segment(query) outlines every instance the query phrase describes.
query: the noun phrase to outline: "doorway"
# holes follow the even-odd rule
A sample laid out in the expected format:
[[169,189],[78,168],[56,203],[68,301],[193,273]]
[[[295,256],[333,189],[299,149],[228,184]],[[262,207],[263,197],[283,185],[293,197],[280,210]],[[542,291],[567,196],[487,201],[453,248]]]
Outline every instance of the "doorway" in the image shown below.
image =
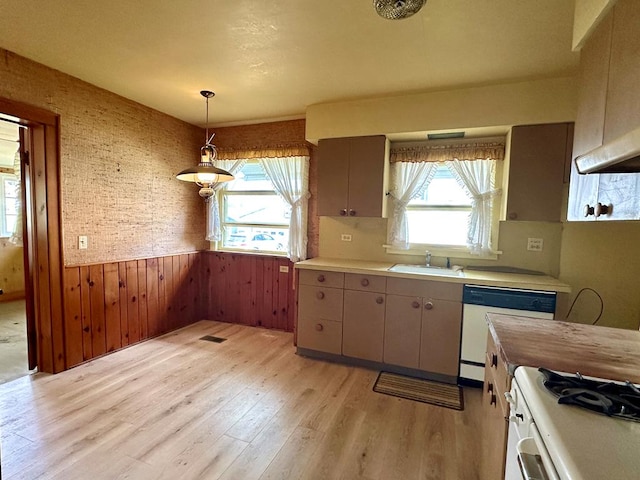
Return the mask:
[[59,116],[45,109],[0,97],[0,118],[20,124],[20,168],[21,172],[23,227],[24,307],[26,315],[28,366],[31,371],[37,367],[39,372],[56,373],[66,369],[66,362],[64,338],[63,275],[62,240],[60,201]]

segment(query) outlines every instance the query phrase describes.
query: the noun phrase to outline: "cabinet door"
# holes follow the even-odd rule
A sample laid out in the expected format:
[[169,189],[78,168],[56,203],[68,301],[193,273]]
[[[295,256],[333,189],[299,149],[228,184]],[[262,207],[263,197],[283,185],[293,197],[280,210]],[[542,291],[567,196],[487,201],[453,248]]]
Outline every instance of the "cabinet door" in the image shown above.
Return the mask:
[[349,160],[351,145],[350,138],[336,138],[332,139],[323,139],[319,140],[318,159],[318,216],[335,216],[346,215],[348,202]]
[[507,206],[507,220],[558,222],[561,218],[564,172],[567,150],[567,138],[572,130],[567,122],[552,124],[517,126],[512,129]]
[[481,460],[481,479],[500,479],[504,478],[504,474],[506,455],[508,421],[505,417],[498,398],[499,393],[494,384],[492,373],[487,366],[485,369],[485,376],[483,388],[482,409],[482,441],[480,442],[482,451]]
[[348,210],[349,216],[368,217],[382,217],[387,216],[384,207],[385,199],[386,177],[385,146],[386,140],[384,136],[369,136],[367,137],[352,137],[351,142],[349,169]]
[[342,354],[346,356],[381,362],[383,357],[384,317],[385,311],[385,294],[360,291],[345,290],[344,295],[343,338]]
[[459,367],[462,313],[462,303],[443,300],[425,299],[422,311],[422,322],[420,346],[420,369],[431,372],[451,376],[457,376]]
[[417,297],[394,295],[387,295],[386,300],[384,337],[384,350],[383,359],[384,363],[418,369],[419,365],[421,322],[422,297]]
[[[582,49],[580,67],[580,78],[577,113],[574,132],[573,153],[573,158],[588,152],[601,145],[603,140],[605,111],[609,66],[610,49],[612,29],[612,16],[608,15],[601,23]],[[567,220],[573,220],[594,221],[594,216],[585,217],[585,207],[588,204],[593,207],[597,202],[599,179],[599,175],[579,175],[572,161],[569,189]]]

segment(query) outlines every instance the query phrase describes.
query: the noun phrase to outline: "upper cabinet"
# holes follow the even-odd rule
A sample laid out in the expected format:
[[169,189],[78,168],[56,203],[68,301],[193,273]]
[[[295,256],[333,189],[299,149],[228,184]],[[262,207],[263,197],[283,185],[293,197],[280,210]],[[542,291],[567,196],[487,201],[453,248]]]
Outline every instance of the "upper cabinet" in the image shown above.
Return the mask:
[[388,162],[389,144],[385,136],[370,136],[323,139],[319,140],[318,181],[318,215],[323,216],[386,217],[386,194],[388,179]]
[[[640,3],[636,0],[619,0],[590,37],[582,49],[578,107],[574,133],[573,158],[586,153],[640,126],[640,37],[637,33],[637,27],[640,23]],[[567,220],[631,220],[640,219],[640,173],[579,175],[572,161],[567,216]]]
[[513,127],[511,134],[506,215],[507,220],[559,222],[561,218],[564,173],[565,167],[570,160],[573,137],[573,123],[557,123],[551,124],[517,126]]

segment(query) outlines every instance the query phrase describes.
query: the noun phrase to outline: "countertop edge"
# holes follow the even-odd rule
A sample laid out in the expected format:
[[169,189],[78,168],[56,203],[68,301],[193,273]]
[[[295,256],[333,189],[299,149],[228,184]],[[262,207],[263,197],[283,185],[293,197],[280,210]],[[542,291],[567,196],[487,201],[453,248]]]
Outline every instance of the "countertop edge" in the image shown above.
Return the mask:
[[319,257],[295,263],[294,268],[302,270],[326,270],[344,273],[375,275],[381,276],[462,284],[470,284],[532,290],[551,291],[559,293],[571,293],[571,287],[550,276],[545,276],[478,271],[464,271],[464,277],[455,277],[451,276],[392,272],[388,270],[394,263],[354,260],[334,259]]

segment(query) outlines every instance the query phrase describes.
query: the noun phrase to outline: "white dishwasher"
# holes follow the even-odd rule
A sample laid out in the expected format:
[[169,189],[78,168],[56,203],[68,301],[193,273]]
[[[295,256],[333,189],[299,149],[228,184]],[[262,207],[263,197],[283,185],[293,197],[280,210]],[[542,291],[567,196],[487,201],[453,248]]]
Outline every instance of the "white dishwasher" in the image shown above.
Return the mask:
[[524,316],[545,319],[553,319],[556,306],[556,292],[472,285],[465,285],[463,289],[463,318],[459,377],[462,383],[476,384],[483,381],[486,352],[488,329],[486,313],[497,313]]

